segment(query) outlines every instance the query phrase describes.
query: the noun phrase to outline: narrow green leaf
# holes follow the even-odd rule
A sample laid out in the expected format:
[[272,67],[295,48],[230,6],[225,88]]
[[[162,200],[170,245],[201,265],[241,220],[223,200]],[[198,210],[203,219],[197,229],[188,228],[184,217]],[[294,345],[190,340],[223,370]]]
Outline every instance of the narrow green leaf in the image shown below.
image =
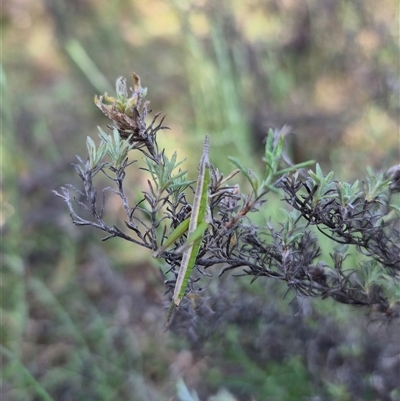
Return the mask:
[[238,168],[242,173],[250,184],[253,190],[254,194],[258,193],[257,192],[258,186],[258,181],[254,182],[255,175],[249,170],[248,170],[236,159],[234,157],[228,156],[228,160]]

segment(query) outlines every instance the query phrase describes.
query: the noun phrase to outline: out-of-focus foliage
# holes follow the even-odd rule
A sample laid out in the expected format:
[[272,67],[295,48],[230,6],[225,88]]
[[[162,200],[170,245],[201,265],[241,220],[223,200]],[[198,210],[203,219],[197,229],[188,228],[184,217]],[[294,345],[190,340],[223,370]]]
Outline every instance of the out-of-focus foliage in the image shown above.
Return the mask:
[[[295,299],[288,308],[282,287],[241,284],[242,298],[233,297],[235,284],[227,278],[216,293],[222,299],[211,298],[209,326],[181,332],[180,340],[162,332],[162,277],[138,249],[115,242],[99,246],[99,238],[92,230],[73,230],[63,206],[50,192],[65,182],[73,182],[71,164],[85,144],[87,136],[96,136],[96,126],[106,126],[92,100],[95,93],[112,92],[114,76],[135,71],[152,87],[152,108],[166,112],[171,131],[160,139],[168,154],[198,145],[204,134],[210,134],[223,155],[211,161],[227,171],[227,154],[254,162],[254,171],[262,165],[262,141],[269,127],[293,126],[291,156],[297,163],[311,158],[319,162],[325,172],[334,169],[336,178],[361,178],[367,164],[377,172],[399,162],[399,127],[398,3],[394,0],[374,0],[257,1],[169,1],[22,0],[3,2],[1,21],[2,39],[2,164],[1,221],[3,230],[1,284],[2,397],[9,400],[165,399],[175,392],[176,378],[184,374],[187,387],[204,400],[224,386],[238,399],[274,399],[274,395],[263,390],[263,371],[282,401],[298,399],[279,380],[293,368],[287,379],[298,383],[302,393],[327,399],[398,399],[399,352],[398,327],[394,322],[368,321],[347,309]],[[231,349],[242,347],[238,357],[229,358],[227,330],[238,333]],[[111,224],[123,216],[111,197],[107,209]],[[252,378],[246,390],[234,384],[248,373]],[[142,176],[127,177],[134,192]],[[271,204],[271,219],[279,212]],[[198,160],[187,160],[193,169]],[[231,308],[229,317],[221,312]]]

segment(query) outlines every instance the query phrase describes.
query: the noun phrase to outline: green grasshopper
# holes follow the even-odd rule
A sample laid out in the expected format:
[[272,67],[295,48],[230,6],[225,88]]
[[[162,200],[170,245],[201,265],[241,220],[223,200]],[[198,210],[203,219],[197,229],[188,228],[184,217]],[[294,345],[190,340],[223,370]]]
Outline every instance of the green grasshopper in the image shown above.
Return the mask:
[[206,135],[203,152],[199,165],[199,174],[196,186],[193,205],[190,218],[187,219],[180,223],[161,248],[154,252],[153,256],[157,257],[178,239],[187,231],[187,238],[186,243],[177,251],[183,251],[182,259],[176,282],[171,305],[167,313],[166,322],[167,324],[174,308],[179,306],[185,294],[190,276],[195,264],[205,232],[210,222],[209,215],[209,191],[210,177],[209,146],[209,140]]

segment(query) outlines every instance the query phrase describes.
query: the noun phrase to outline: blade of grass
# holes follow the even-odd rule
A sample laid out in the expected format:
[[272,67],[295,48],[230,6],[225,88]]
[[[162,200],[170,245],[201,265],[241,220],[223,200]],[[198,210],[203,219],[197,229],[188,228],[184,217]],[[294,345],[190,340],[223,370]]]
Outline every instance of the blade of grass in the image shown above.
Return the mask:
[[97,66],[90,57],[82,45],[75,39],[70,39],[65,43],[65,48],[68,54],[71,58],[81,70],[89,81],[98,92],[103,93],[104,91],[113,92],[113,87]]
[[2,345],[0,343],[0,353],[7,358],[9,358],[13,363],[17,364],[18,370],[23,380],[29,385],[31,385],[37,394],[37,395],[41,397],[40,399],[44,401],[55,401],[50,395],[47,391],[36,379],[31,373],[17,357],[14,353]]

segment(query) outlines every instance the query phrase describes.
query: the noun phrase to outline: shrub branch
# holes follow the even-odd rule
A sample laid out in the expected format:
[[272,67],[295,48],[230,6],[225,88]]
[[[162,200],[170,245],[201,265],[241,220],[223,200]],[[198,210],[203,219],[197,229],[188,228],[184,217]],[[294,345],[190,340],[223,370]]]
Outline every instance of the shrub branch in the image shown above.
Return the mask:
[[[400,309],[399,279],[400,275],[400,208],[390,203],[394,193],[400,191],[400,166],[394,166],[385,174],[376,175],[368,168],[365,182],[346,183],[333,180],[333,171],[325,176],[318,165],[303,178],[299,174],[309,163],[293,166],[284,153],[284,136],[282,132],[270,130],[265,147],[265,174],[261,179],[234,158],[229,158],[236,169],[225,177],[211,165],[209,193],[209,209],[211,220],[203,237],[196,261],[196,270],[204,275],[210,275],[206,270],[215,265],[223,266],[219,276],[232,271],[238,276],[252,276],[254,280],[264,277],[286,282],[288,289],[303,297],[331,298],[340,303],[359,306],[367,306],[391,316],[398,316]],[[187,194],[194,191],[193,181],[188,181],[175,153],[170,159],[158,148],[157,133],[167,128],[159,112],[147,127],[145,120],[150,112],[149,102],[141,103],[147,90],[141,87],[140,78],[132,73],[134,85],[129,94],[125,78],[117,79],[117,97],[110,97],[107,93],[94,99],[96,104],[113,122],[110,135],[99,129],[100,143],[98,148],[90,137],[87,141],[88,158],[85,162],[79,157],[75,169],[83,184],[83,191],[69,184],[54,193],[67,203],[72,221],[76,226],[91,226],[107,233],[103,240],[118,237],[155,252],[181,223],[190,216],[192,206],[187,200]],[[267,222],[263,226],[256,226],[249,217],[263,208],[271,191],[284,193],[283,201],[291,210],[278,228]],[[134,203],[129,198],[130,194],[123,186],[128,170],[136,168],[136,160],[129,161],[129,155],[138,151],[144,156],[147,166],[144,170],[149,176],[142,198]],[[187,239],[184,233],[171,247],[160,254],[166,266],[164,270],[167,293],[172,294],[182,257],[181,249]],[[109,225],[103,220],[108,191],[119,197],[126,216],[125,228]],[[333,243],[329,262],[321,259],[321,247],[313,226]],[[94,181],[98,174],[113,182],[112,187],[103,188],[99,200]],[[239,185],[230,183],[239,172],[252,188],[248,194],[241,193]],[[360,262],[352,267],[344,266],[347,256],[354,250],[361,255]],[[197,279],[190,278],[187,293],[198,291]]]

